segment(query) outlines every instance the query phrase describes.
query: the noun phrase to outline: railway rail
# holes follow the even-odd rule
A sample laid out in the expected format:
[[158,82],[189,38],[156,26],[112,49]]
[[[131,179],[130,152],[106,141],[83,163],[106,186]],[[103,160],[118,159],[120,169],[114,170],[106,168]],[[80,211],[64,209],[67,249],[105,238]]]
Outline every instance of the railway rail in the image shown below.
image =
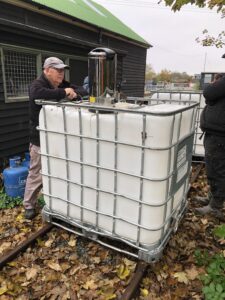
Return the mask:
[[[43,227],[36,232],[31,235],[28,239],[21,243],[19,245],[9,252],[1,257],[0,258],[0,270],[10,262],[16,258],[19,254],[25,251],[28,247],[33,245],[37,239],[45,235],[55,227],[53,224],[45,223]],[[143,277],[149,264],[143,261],[139,260],[136,265],[136,267],[129,284],[128,285],[125,290],[120,300],[131,300],[132,298],[136,296],[139,289],[138,288]],[[201,162],[197,162],[199,163],[194,163],[195,166],[190,181],[191,184],[195,182],[197,179],[205,163]]]

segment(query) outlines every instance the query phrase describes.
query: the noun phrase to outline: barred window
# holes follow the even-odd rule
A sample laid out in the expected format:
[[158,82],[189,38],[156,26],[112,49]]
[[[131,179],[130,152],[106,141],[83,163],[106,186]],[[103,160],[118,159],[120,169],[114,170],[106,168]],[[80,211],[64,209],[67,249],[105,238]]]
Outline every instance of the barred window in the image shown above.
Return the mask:
[[[2,70],[3,80],[4,94],[5,102],[12,102],[29,101],[29,87],[33,80],[39,76],[42,72],[42,68],[44,61],[47,57],[55,56],[63,60],[65,64],[70,65],[71,60],[76,60],[78,68],[80,61],[88,63],[86,57],[70,55],[62,53],[59,53],[26,48],[10,45],[4,45],[0,44],[0,75]],[[66,70],[65,75],[65,79],[69,81],[70,79],[70,74],[69,70]],[[72,80],[77,79],[72,77]],[[77,66],[76,71],[77,73]]]
[[10,50],[4,50],[4,62],[5,84],[5,89],[7,102],[18,100],[24,100],[28,99],[28,89],[30,84],[37,76],[37,55],[23,52],[19,52]]

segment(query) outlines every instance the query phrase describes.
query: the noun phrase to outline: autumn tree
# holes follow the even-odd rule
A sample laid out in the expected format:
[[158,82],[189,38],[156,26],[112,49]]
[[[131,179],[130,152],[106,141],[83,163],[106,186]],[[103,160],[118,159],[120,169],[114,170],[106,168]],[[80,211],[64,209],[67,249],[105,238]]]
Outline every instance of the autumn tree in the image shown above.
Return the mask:
[[[183,6],[187,4],[193,4],[201,8],[203,7],[207,7],[210,9],[216,8],[218,12],[222,14],[221,17],[224,18],[225,16],[225,1],[223,0],[161,0],[158,2],[164,2],[166,5],[171,7],[173,11],[179,11],[182,7]],[[204,37],[200,38],[196,38],[196,41],[200,43],[204,46],[215,46],[218,48],[222,48],[225,44],[225,31],[220,32],[217,37],[211,36],[206,29],[202,32]]]
[[173,72],[166,69],[161,70],[161,72],[157,74],[158,73],[155,73],[151,65],[147,63],[146,68],[146,80],[152,80],[155,84],[158,82],[181,82],[188,82],[192,81],[193,78],[185,72],[179,73],[181,72]]
[[171,78],[172,72],[166,69],[163,69],[157,76],[157,81],[167,82],[171,82]]
[[179,73],[181,72],[172,72],[171,75],[171,81],[174,82],[190,82],[192,80],[192,76],[189,75],[185,72]]
[[221,47],[225,46],[225,31],[223,31],[220,33],[219,33],[217,37],[212,36],[208,33],[208,29],[207,31],[206,29],[202,32],[203,36],[202,38],[196,38],[196,41],[204,46],[213,46],[213,45],[217,47],[218,48],[223,48]]
[[156,75],[156,74],[151,64],[147,64],[146,67],[145,79],[148,80],[152,80]]

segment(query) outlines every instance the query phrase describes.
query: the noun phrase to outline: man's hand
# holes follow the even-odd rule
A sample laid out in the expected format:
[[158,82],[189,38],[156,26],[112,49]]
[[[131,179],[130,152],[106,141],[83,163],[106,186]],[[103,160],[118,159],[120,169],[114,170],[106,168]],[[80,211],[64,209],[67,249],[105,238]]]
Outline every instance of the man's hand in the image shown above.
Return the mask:
[[75,91],[71,88],[65,88],[66,96],[67,98],[71,100],[78,97],[77,96],[77,95]]

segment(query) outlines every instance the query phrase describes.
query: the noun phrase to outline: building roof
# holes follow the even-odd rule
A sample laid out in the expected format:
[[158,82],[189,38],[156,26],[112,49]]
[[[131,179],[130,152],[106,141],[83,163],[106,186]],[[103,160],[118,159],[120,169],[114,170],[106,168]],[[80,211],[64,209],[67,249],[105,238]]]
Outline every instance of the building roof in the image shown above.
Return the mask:
[[91,0],[32,0],[32,2],[37,3],[41,5],[54,10],[60,12],[88,23],[125,37],[145,45],[148,47],[149,43],[127,26],[102,6],[98,4]]

